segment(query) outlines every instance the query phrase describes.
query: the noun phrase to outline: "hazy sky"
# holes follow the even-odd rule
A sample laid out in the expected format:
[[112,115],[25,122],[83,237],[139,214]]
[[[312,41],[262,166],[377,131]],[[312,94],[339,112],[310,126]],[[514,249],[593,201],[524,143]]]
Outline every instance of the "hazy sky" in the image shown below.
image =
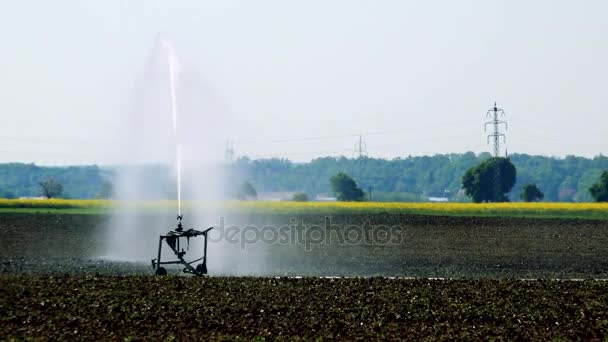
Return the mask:
[[[0,2],[0,108],[3,120],[0,126],[0,162],[19,161],[47,164],[115,163],[122,144],[116,143],[128,113],[133,84],[146,62],[157,33],[163,31],[173,40],[180,57],[195,67],[222,100],[237,124],[226,128],[236,143],[236,154],[257,157],[286,157],[301,162],[323,154],[352,156],[357,134],[362,134],[370,156],[391,158],[399,156],[489,150],[483,130],[486,112],[495,102],[506,111],[509,124],[507,143],[509,153],[526,153],[562,156],[569,154],[589,156],[608,153],[608,95],[608,1],[539,1],[434,1],[376,0],[236,1],[168,0],[164,1],[76,0],[4,0]],[[201,113],[213,120],[214,113]]]

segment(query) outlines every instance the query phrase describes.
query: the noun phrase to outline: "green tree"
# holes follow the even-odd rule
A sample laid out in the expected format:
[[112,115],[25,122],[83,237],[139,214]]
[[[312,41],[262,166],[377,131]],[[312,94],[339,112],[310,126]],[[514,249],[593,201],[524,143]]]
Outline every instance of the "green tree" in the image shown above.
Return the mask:
[[49,199],[52,198],[60,197],[63,192],[63,185],[57,181],[53,178],[48,178],[38,183],[41,188],[41,195]]
[[305,202],[309,201],[308,195],[305,193],[301,193],[295,193],[293,196],[292,200],[298,202]]
[[465,173],[462,179],[462,186],[465,190],[465,194],[470,197],[475,203],[484,202],[504,202],[509,200],[506,194],[510,192],[516,181],[516,171],[515,167],[508,158],[494,157],[484,161],[478,165],[468,169]]
[[544,197],[544,195],[540,189],[539,190],[535,183],[528,183],[523,186],[520,196],[521,199],[526,202],[534,202],[541,201]]
[[258,197],[257,196],[257,192],[253,186],[248,182],[244,182],[239,188],[237,192],[237,198],[241,200],[246,200],[250,199]]
[[359,188],[354,180],[349,176],[342,172],[338,173],[330,178],[330,183],[332,190],[336,197],[340,201],[362,201],[364,198],[364,192]]
[[604,171],[601,175],[599,180],[588,189],[594,199],[598,202],[608,202],[608,171]]

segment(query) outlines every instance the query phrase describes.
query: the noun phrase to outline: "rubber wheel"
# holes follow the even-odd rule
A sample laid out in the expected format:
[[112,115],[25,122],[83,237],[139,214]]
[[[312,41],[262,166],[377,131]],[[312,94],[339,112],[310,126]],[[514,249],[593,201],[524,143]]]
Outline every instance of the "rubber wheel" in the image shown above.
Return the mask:
[[196,271],[201,274],[207,274],[207,269],[205,264],[203,263],[196,265]]
[[167,275],[167,272],[165,268],[161,267],[160,267],[156,270],[155,274],[159,276],[162,276]]

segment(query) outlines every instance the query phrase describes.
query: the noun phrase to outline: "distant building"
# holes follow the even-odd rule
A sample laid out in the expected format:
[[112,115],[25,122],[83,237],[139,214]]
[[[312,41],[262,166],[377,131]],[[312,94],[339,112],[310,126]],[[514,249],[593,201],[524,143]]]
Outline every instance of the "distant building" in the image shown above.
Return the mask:
[[447,197],[428,197],[428,201],[433,202],[449,202],[449,198]]
[[337,201],[337,199],[336,197],[332,197],[325,194],[317,194],[314,199],[315,201],[328,202],[333,202]]
[[263,193],[258,193],[257,200],[266,201],[288,201],[292,200],[294,195],[297,192],[261,192]]
[[423,196],[425,196],[429,202],[449,202],[450,191],[446,189],[447,190],[441,191],[423,191]]

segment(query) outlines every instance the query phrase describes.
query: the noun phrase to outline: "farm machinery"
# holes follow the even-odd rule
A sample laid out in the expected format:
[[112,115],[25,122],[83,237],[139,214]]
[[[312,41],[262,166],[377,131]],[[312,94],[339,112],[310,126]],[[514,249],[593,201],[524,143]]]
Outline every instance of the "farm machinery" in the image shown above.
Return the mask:
[[[156,275],[167,275],[167,270],[162,265],[180,264],[184,266],[183,272],[192,274],[196,276],[202,276],[207,274],[207,240],[208,232],[214,227],[209,227],[208,229],[201,231],[193,229],[184,229],[182,225],[182,215],[177,215],[177,227],[173,230],[169,231],[166,235],[160,235],[159,239],[157,259],[152,259],[151,263]],[[201,236],[204,238],[204,243],[203,256],[190,262],[185,259],[187,252],[183,247],[185,241],[187,250],[188,249],[191,238],[195,238]],[[161,259],[163,242],[164,240],[174,254],[177,260],[162,261]],[[199,265],[194,266],[192,265],[200,261]]]

